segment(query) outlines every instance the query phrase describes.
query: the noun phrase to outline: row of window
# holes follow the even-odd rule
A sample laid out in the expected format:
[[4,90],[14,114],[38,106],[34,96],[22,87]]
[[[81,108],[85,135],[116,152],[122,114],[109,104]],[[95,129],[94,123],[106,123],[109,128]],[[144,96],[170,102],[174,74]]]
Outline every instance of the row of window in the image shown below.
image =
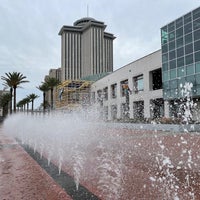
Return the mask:
[[200,62],[199,62],[195,64],[189,64],[191,65],[184,66],[177,68],[165,71],[163,71],[162,76],[163,76],[162,78],[163,82],[174,79],[186,76],[188,76],[198,73],[200,73]]
[[[200,50],[200,35],[199,35],[197,39],[196,37],[194,42],[192,34],[189,34],[187,35],[183,38],[183,37],[180,38],[175,41],[169,42],[169,43],[162,46],[162,54],[176,50],[176,51],[180,51],[181,48],[182,50],[185,45],[185,52],[187,55],[188,50],[187,50],[189,46],[191,48],[189,49],[196,51]],[[200,34],[200,32],[198,33]]]
[[[164,99],[171,99],[178,98],[182,98],[186,97],[186,94],[182,88],[179,89],[175,88],[177,89],[172,89],[164,90],[164,91],[163,95]],[[197,86],[193,86],[193,87],[189,94],[191,95],[189,96],[194,96],[192,97],[199,96],[200,94],[200,85],[195,85]]]
[[[133,90],[134,90],[133,92],[136,93],[140,91],[143,91],[144,89],[144,84],[143,75],[138,75],[140,76],[133,77]],[[120,82],[120,86],[121,96],[123,97],[132,92],[130,89],[128,85],[128,79],[125,80]],[[102,90],[98,90],[97,93],[99,98],[103,97],[103,99],[108,100],[108,87],[106,87]],[[117,96],[117,83],[110,85],[111,89],[111,98],[116,98]]]
[[[154,99],[150,101],[151,103],[150,111],[151,113],[151,117],[155,118],[164,116],[164,103],[163,99]],[[133,115],[134,119],[144,119],[144,101],[134,101],[133,104]],[[111,105],[111,113],[112,119],[117,119],[117,105]],[[127,116],[127,113],[126,104],[122,103],[120,113],[121,111],[121,117],[123,118]],[[105,111],[107,115],[108,113],[108,106],[105,106]]]
[[192,31],[194,30],[192,30],[187,33],[183,34],[183,32],[181,33],[177,33],[173,32],[169,34],[164,35],[166,36],[161,36],[161,40],[162,46],[164,46],[169,43],[173,41],[178,41],[177,44],[177,46],[181,44],[181,42],[183,39],[183,37],[188,44],[191,40],[195,40],[193,41],[200,39],[199,35],[200,31],[200,29],[197,30]]
[[170,89],[179,89],[181,85],[185,85],[185,83],[192,83],[193,87],[199,86],[200,88],[200,74],[195,74],[197,75],[186,76],[188,77],[183,77],[178,79],[174,79],[163,83],[163,87],[164,91]]
[[185,15],[184,16],[179,18],[175,21],[174,21],[162,28],[162,30],[166,32],[170,32],[174,31],[174,30],[179,28],[200,18],[200,7],[191,12]]
[[181,67],[185,65],[187,65],[191,64],[195,62],[195,63],[200,61],[200,51],[197,51],[197,52],[179,57],[169,61],[166,61],[166,62],[162,64],[162,70],[165,71],[171,69],[173,69]]

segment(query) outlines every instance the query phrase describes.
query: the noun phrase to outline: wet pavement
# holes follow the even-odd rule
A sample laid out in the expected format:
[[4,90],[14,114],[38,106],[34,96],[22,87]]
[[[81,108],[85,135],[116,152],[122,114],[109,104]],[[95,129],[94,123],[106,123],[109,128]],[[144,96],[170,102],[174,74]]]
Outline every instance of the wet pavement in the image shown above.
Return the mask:
[[3,134],[0,128],[0,199],[3,200],[22,200],[20,199],[27,200],[72,200],[66,193],[38,164],[24,151],[22,147],[19,146],[15,140],[4,135]]
[[[101,145],[96,138],[87,144],[87,156],[83,165],[81,175],[79,181],[79,190],[83,186],[94,195],[94,199],[111,200],[187,200],[195,199],[200,200],[200,134],[196,133],[177,133],[167,132],[139,131],[123,129],[103,129],[96,130],[101,137]],[[76,185],[70,186],[73,181],[69,182],[65,179],[61,181],[63,185],[58,181],[56,182],[54,175],[58,176],[58,168],[59,164],[58,160],[54,159],[48,169],[47,159],[48,155],[44,150],[43,155],[43,159],[40,159],[40,153],[36,153],[29,151],[26,147],[26,152],[14,139],[2,134],[0,128],[0,199],[7,200],[16,200],[20,199],[31,200],[41,200],[74,199],[87,200],[87,197],[75,196],[77,195],[71,192]],[[69,157],[67,161],[62,163],[61,177],[68,176],[73,178],[74,172],[74,164]],[[48,172],[54,170],[53,175]],[[85,149],[80,145],[80,149]]]

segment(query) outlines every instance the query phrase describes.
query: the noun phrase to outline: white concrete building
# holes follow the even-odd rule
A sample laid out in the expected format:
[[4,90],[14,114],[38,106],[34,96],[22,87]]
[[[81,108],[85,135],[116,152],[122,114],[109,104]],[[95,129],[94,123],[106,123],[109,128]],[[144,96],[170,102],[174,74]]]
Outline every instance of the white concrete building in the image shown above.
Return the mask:
[[123,67],[97,81],[92,84],[91,89],[92,98],[103,108],[105,115],[108,120],[118,119],[122,119],[129,115],[128,117],[132,119],[139,120],[147,118],[155,118],[164,116],[164,107],[168,106],[164,106],[162,86],[162,77],[161,68],[162,64],[161,59],[161,50],[157,50],[159,51],[154,52]]

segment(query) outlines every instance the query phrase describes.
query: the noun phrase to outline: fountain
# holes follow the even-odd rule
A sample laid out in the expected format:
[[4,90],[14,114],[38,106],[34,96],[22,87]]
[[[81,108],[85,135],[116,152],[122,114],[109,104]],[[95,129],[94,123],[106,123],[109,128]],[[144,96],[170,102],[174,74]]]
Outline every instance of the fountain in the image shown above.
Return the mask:
[[[75,199],[103,199],[108,200],[141,199],[172,199],[176,200],[183,199],[196,199],[200,198],[200,169],[200,144],[199,135],[195,133],[166,133],[158,131],[136,130],[132,130],[128,129],[129,124],[125,124],[120,128],[116,128],[115,124],[111,124],[100,121],[95,112],[91,111],[87,112],[82,111],[69,113],[65,112],[53,112],[49,114],[37,115],[19,113],[8,117],[3,124],[3,132],[17,139],[33,157],[35,156],[40,162],[46,162],[47,171],[54,171],[53,177],[61,177],[63,183],[62,187]],[[77,193],[82,190],[88,190],[92,194],[88,197],[88,193],[83,198],[83,193]]]

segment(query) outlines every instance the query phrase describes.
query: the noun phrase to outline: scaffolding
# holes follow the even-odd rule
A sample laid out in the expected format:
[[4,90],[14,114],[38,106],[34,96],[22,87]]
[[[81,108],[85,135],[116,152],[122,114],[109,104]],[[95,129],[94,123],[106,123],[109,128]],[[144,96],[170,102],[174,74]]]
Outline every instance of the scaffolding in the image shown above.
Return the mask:
[[90,103],[90,87],[92,83],[91,81],[79,80],[66,80],[56,87],[56,95],[55,108],[58,109],[65,109],[70,110],[81,107],[88,106]]

